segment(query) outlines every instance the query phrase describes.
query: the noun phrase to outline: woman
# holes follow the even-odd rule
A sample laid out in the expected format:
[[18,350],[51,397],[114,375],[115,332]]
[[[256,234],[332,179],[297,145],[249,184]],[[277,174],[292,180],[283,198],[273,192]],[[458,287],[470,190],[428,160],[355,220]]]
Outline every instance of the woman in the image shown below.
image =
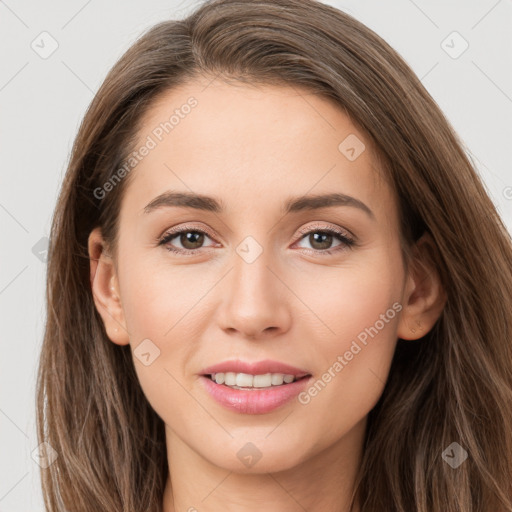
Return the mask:
[[39,437],[59,454],[42,476],[45,504],[50,511],[319,510],[363,512],[512,511],[512,250],[510,237],[451,126],[410,68],[380,37],[345,13],[311,0],[250,1],[219,0],[204,3],[185,20],[159,23],[138,40],[111,70],[90,106],[79,131],[54,216],[49,253],[46,332],[40,362],[37,404]]

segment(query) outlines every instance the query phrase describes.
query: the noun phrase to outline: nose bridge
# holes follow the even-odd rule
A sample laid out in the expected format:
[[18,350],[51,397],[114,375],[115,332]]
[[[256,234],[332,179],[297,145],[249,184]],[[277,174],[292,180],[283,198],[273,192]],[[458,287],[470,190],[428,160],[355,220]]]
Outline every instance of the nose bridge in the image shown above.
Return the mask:
[[247,237],[236,247],[232,261],[232,271],[225,290],[227,296],[223,302],[221,316],[223,327],[237,330],[249,336],[254,336],[271,327],[280,329],[284,328],[289,320],[289,316],[283,294],[283,284],[276,278],[272,253],[252,237]]
[[232,296],[237,296],[239,305],[245,304],[247,299],[251,299],[249,303],[259,300],[266,302],[270,301],[278,292],[275,288],[275,277],[268,267],[276,266],[272,263],[272,255],[270,250],[251,236],[244,239],[237,247],[233,255]]

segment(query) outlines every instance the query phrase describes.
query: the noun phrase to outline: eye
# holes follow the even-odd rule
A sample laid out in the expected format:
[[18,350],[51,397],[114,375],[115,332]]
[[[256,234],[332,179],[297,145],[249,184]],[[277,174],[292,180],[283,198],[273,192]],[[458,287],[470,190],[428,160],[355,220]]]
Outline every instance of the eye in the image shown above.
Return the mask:
[[[355,240],[347,233],[345,231],[332,228],[328,228],[324,226],[311,226],[306,230],[300,230],[300,232],[303,236],[298,242],[306,241],[311,245],[311,249],[305,248],[316,253],[325,254],[329,255],[333,253],[349,249],[355,245]],[[337,240],[339,244],[333,247],[332,243]]]
[[[316,254],[329,255],[333,253],[349,249],[355,245],[355,240],[346,232],[340,229],[330,228],[323,225],[318,226],[310,226],[307,228],[299,230],[299,234],[303,235],[299,242],[307,241],[311,246],[311,248],[303,247],[305,249]],[[213,237],[205,230],[194,227],[185,227],[178,229],[174,229],[166,232],[162,237],[158,239],[158,246],[162,245],[171,252],[183,255],[192,255],[204,247],[205,239],[209,239],[213,241]],[[178,239],[173,243],[178,243],[182,247],[177,247],[171,243],[174,239]],[[336,241],[340,242],[336,246],[331,245]],[[212,245],[205,247],[214,247]]]
[[[184,254],[190,254],[194,253],[202,247],[205,241],[205,238],[211,238],[207,232],[201,229],[184,227],[183,229],[169,231],[164,234],[163,237],[158,240],[158,245],[165,245],[168,250],[172,252]],[[182,247],[176,247],[170,244],[175,238]]]

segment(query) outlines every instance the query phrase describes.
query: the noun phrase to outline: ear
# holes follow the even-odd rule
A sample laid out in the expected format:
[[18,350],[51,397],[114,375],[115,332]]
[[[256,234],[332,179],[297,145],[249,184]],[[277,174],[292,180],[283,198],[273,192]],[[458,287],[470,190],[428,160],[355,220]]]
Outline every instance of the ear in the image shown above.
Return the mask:
[[88,240],[88,249],[90,264],[90,279],[93,296],[96,308],[102,318],[107,335],[111,341],[119,345],[125,345],[129,344],[129,336],[126,327],[124,313],[121,302],[116,271],[113,259],[108,253],[106,249],[106,244],[102,236],[100,228],[95,228],[90,234]]
[[403,308],[398,327],[397,337],[406,340],[415,340],[424,336],[431,330],[443,311],[447,299],[446,294],[441,282],[435,262],[436,247],[430,234],[426,233],[417,241],[413,251],[413,256],[409,267],[402,303]]

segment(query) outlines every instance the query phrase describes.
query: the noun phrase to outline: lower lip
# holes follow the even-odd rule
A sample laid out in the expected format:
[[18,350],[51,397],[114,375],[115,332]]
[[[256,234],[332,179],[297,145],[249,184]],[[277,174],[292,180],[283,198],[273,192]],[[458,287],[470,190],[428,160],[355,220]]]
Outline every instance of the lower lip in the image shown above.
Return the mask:
[[264,414],[279,408],[293,399],[304,389],[311,378],[311,376],[300,379],[291,383],[273,387],[270,389],[261,389],[245,390],[233,389],[222,384],[218,384],[209,377],[202,375],[201,380],[210,396],[220,404],[229,409],[244,414]]

